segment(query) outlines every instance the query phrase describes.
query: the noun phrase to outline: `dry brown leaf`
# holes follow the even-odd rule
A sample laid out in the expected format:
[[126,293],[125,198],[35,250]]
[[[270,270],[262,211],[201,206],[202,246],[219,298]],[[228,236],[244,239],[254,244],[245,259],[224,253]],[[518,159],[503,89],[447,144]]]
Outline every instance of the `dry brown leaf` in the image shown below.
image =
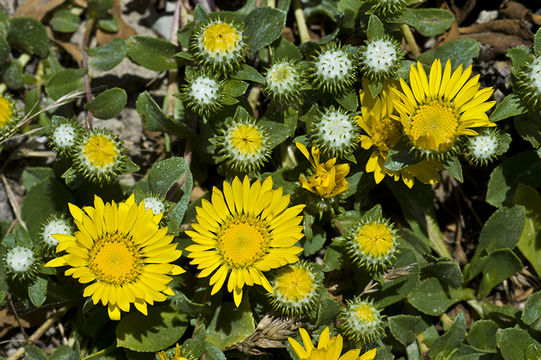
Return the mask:
[[21,16],[31,17],[41,21],[44,16],[50,11],[55,8],[64,3],[67,0],[25,0],[17,9],[13,16],[14,17],[23,17]]
[[72,43],[68,42],[61,41],[55,38],[53,33],[51,29],[48,26],[46,29],[49,39],[53,42],[60,46],[76,60],[79,65],[81,65],[82,61],[82,53],[80,47]]
[[99,45],[103,45],[105,44],[114,38],[128,39],[130,37],[136,34],[135,30],[125,22],[123,21],[121,11],[121,0],[115,0],[115,4],[112,10],[112,14],[117,18],[119,27],[119,31],[116,33],[109,33],[104,31],[100,29],[97,29],[96,34],[96,38]]

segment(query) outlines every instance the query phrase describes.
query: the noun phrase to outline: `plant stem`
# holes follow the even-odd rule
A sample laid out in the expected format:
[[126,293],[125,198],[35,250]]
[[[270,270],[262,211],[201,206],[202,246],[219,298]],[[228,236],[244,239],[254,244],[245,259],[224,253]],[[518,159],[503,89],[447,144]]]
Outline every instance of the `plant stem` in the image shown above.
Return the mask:
[[[95,22],[95,18],[91,16],[88,20],[86,26],[84,36],[83,36],[81,48],[82,52],[82,66],[86,71],[83,78],[84,82],[86,101],[88,104],[92,99],[92,94],[90,86],[90,82],[88,73],[89,69],[88,64],[88,55],[86,49],[89,45],[90,38]],[[87,110],[86,122],[85,127],[92,130],[92,112]]]
[[[56,313],[45,321],[28,339],[28,343],[32,343],[37,341],[51,326],[67,312],[68,307],[61,307]],[[26,348],[23,346],[18,349],[14,354],[10,356],[7,360],[17,360],[25,354]]]
[[295,18],[298,28],[301,44],[305,43],[311,40],[311,39],[305,19],[303,10],[301,6],[300,0],[293,0],[292,3]]
[[410,28],[407,24],[402,24],[401,27],[404,37],[407,43],[414,58],[417,59],[421,52],[419,47],[417,44],[412,32]]

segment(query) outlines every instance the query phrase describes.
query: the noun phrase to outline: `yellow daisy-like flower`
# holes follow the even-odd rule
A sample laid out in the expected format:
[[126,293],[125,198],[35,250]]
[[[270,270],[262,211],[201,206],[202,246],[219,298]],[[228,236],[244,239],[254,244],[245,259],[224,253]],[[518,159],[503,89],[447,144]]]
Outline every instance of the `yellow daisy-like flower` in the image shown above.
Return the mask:
[[204,63],[223,70],[231,70],[237,66],[244,60],[244,56],[246,45],[243,26],[225,21],[214,19],[201,24],[194,34],[191,47],[193,52],[198,59]]
[[170,359],[168,358],[164,351],[159,352],[158,355],[160,360],[190,360],[186,358],[181,356],[180,352],[180,348],[177,342],[174,357],[170,358]]
[[14,111],[13,104],[8,98],[0,96],[0,130],[7,126],[12,120],[13,119]]
[[252,185],[247,177],[241,182],[236,176],[232,183],[224,181],[223,192],[214,186],[210,202],[203,200],[201,207],[196,207],[197,223],[192,224],[193,230],[185,232],[196,243],[187,247],[188,257],[193,259],[190,264],[196,264],[201,271],[197,277],[207,277],[215,271],[209,282],[212,287],[211,296],[221,289],[228,275],[227,290],[233,292],[234,302],[238,307],[241,303],[244,285],[252,286],[256,284],[261,285],[272,294],[273,289],[263,272],[299,261],[297,256],[303,249],[295,245],[303,236],[301,222],[303,217],[298,215],[306,205],[298,205],[288,208],[290,195],[283,196],[282,189],[272,190],[272,178],[268,177],[262,184],[258,179]]
[[235,172],[246,173],[250,174],[259,170],[269,158],[271,150],[269,143],[269,136],[265,127],[258,123],[247,114],[241,113],[234,117],[232,121],[226,121],[225,127],[219,130],[219,134],[213,139],[218,148],[218,153],[219,157],[218,162],[225,161],[226,166]]
[[65,276],[72,276],[84,284],[92,283],[84,289],[83,296],[92,298],[95,305],[99,302],[108,307],[109,318],[119,321],[122,311],[129,312],[131,303],[143,314],[147,315],[147,303],[152,305],[156,302],[164,301],[168,295],[175,295],[168,284],[171,280],[170,276],[184,273],[183,269],[171,263],[180,257],[182,251],[172,242],[174,235],[167,235],[167,227],[160,229],[159,224],[163,214],[154,215],[150,209],[146,210],[143,202],[136,204],[133,194],[126,201],[118,203],[104,203],[100,197],[95,195],[94,206],[87,206],[82,209],[70,203],[69,208],[78,229],[73,236],[65,234],[52,234],[58,242],[56,252],[66,251],[66,254],[48,262],[46,266],[50,267],[71,266],[65,272]]
[[358,124],[366,134],[359,137],[362,148],[366,150],[373,149],[366,166],[366,171],[374,174],[375,183],[380,183],[387,174],[397,182],[401,177],[403,181],[410,189],[413,185],[415,177],[424,184],[433,184],[440,181],[438,170],[444,168],[440,162],[433,160],[423,160],[416,164],[409,165],[398,171],[389,170],[384,167],[389,152],[398,142],[403,133],[402,125],[390,117],[394,115],[394,102],[397,98],[394,84],[390,82],[385,82],[380,94],[374,98],[368,88],[368,81],[363,79],[363,89],[359,90],[361,106],[361,114],[355,117]]
[[372,302],[358,298],[348,301],[346,306],[342,310],[339,316],[340,323],[340,327],[345,335],[349,338],[357,342],[366,343],[371,342],[380,337],[383,332],[383,327],[382,316],[379,310],[374,306]]
[[341,356],[343,345],[343,339],[340,334],[332,338],[330,336],[330,330],[327,326],[320,335],[317,348],[315,348],[309,335],[305,329],[302,328],[298,329],[305,348],[293,338],[289,337],[288,340],[300,360],[373,360],[376,355],[376,349],[373,349],[359,356],[361,349],[356,349],[350,350]]
[[369,268],[385,268],[395,257],[397,250],[397,236],[396,231],[392,225],[385,219],[378,218],[376,219],[362,219],[355,229],[348,235],[348,241],[349,253],[354,261]]
[[336,165],[337,158],[328,159],[325,163],[320,163],[320,153],[318,148],[314,146],[311,149],[311,157],[306,147],[302,143],[296,142],[297,147],[310,162],[314,169],[314,174],[307,179],[302,175],[299,177],[302,187],[323,198],[332,198],[348,190],[349,185],[346,179],[350,169],[348,164],[340,164]]
[[120,141],[111,133],[105,130],[95,130],[85,133],[76,148],[73,155],[78,171],[84,175],[88,180],[100,182],[109,181],[118,175],[122,170],[126,161],[126,156]]
[[303,261],[298,263],[281,268],[274,277],[271,283],[275,291],[268,295],[274,308],[280,311],[287,316],[305,313],[314,308],[320,297],[319,290],[322,289],[322,278],[314,270],[311,264]]
[[471,128],[496,126],[489,119],[486,113],[495,103],[495,101],[487,101],[493,92],[493,88],[486,88],[479,90],[479,75],[470,78],[472,71],[471,65],[463,71],[461,64],[453,73],[451,67],[451,63],[448,59],[442,74],[442,65],[440,60],[436,58],[431,67],[429,77],[420,62],[410,68],[410,87],[404,80],[400,79],[402,91],[394,90],[398,98],[393,101],[395,108],[400,116],[393,117],[401,123],[405,132],[415,149],[429,158],[439,157],[447,153],[451,153],[455,150],[459,136],[463,135],[472,136],[479,134]]

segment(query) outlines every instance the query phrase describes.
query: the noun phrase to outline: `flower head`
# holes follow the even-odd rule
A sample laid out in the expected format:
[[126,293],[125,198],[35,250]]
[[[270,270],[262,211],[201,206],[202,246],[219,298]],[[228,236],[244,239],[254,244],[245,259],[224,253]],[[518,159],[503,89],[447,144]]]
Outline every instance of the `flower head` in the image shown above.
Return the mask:
[[352,48],[347,46],[343,47],[331,42],[323,46],[312,59],[311,74],[313,84],[316,88],[320,88],[325,92],[329,92],[333,94],[341,93],[348,88],[352,86],[356,79],[356,70],[357,66],[355,57]]
[[52,215],[42,224],[41,238],[45,246],[49,248],[53,248],[57,246],[58,242],[53,236],[55,234],[60,234],[73,235],[73,226],[64,216]]
[[77,170],[82,174],[90,181],[96,181],[101,183],[110,181],[122,172],[127,159],[124,153],[125,150],[118,139],[109,131],[99,129],[86,132],[82,137],[74,150],[73,155]]
[[36,273],[38,266],[39,254],[37,254],[36,249],[30,248],[32,247],[18,245],[7,249],[4,259],[7,273],[12,277],[21,279],[32,278]]
[[337,160],[336,158],[329,159],[324,163],[320,163],[320,155],[319,150],[315,145],[311,149],[311,157],[307,149],[302,143],[296,142],[297,147],[310,162],[313,168],[313,175],[307,179],[302,175],[299,177],[302,187],[322,198],[332,198],[348,190],[349,186],[346,177],[350,169],[348,164],[341,164],[335,165]]
[[330,330],[327,326],[321,333],[317,347],[314,346],[310,337],[306,330],[302,328],[299,329],[300,334],[304,347],[291,337],[287,339],[300,360],[373,360],[376,354],[376,349],[373,349],[359,356],[361,349],[356,349],[350,350],[341,356],[343,345],[343,339],[340,334],[332,338],[330,336]]
[[410,69],[410,79],[411,87],[401,78],[400,82],[402,91],[394,90],[399,98],[392,101],[399,115],[395,117],[401,124],[414,149],[420,154],[430,158],[440,158],[458,151],[459,137],[464,136],[475,136],[479,134],[471,128],[496,126],[488,118],[486,113],[496,102],[488,100],[493,91],[492,87],[479,90],[479,74],[471,78],[472,66],[463,71],[461,64],[453,73],[451,69],[451,62],[448,60],[442,74],[441,60],[437,59],[433,63],[428,78],[422,65],[419,61],[416,68],[413,64]]
[[219,110],[223,107],[224,95],[223,84],[216,76],[208,72],[202,71],[204,72],[198,72],[188,73],[186,77],[186,83],[182,88],[180,94],[178,95],[185,103],[189,109],[201,115],[205,115],[206,116]]
[[373,97],[368,88],[368,82],[365,78],[363,82],[363,89],[359,90],[361,107],[361,114],[355,117],[357,124],[366,132],[359,138],[362,149],[373,149],[366,166],[366,172],[374,174],[375,183],[380,183],[387,174],[397,182],[401,177],[403,181],[410,189],[413,185],[415,178],[424,183],[434,184],[440,181],[438,170],[444,168],[439,161],[431,160],[422,160],[418,163],[409,165],[399,170],[390,170],[384,167],[389,151],[396,146],[403,134],[403,129],[401,124],[390,117],[394,115],[394,102],[397,98],[395,90],[396,88],[392,82],[385,82],[379,96]]
[[367,343],[373,341],[383,333],[382,317],[379,310],[374,306],[372,302],[358,298],[348,301],[346,306],[342,310],[339,316],[340,324],[340,328],[344,331],[347,336],[357,342]]
[[17,123],[18,117],[16,113],[15,106],[11,99],[8,97],[0,96],[0,138],[9,133]]
[[239,63],[244,61],[244,56],[247,46],[243,26],[230,22],[217,19],[213,19],[200,24],[193,35],[191,48],[193,52],[200,61],[205,64],[223,71],[230,71],[237,67]]
[[337,156],[342,157],[350,155],[357,146],[357,141],[359,134],[359,127],[350,114],[343,110],[334,108],[334,106],[323,110],[320,118],[309,125],[310,138],[321,150],[321,152],[330,156]]
[[272,190],[272,178],[268,177],[262,184],[258,179],[251,185],[247,175],[242,182],[236,176],[232,183],[224,181],[223,192],[215,187],[212,192],[211,201],[203,200],[201,207],[196,207],[197,223],[192,224],[193,230],[185,231],[195,244],[187,247],[188,257],[192,259],[191,264],[196,264],[201,271],[197,277],[207,277],[214,272],[210,280],[213,295],[221,289],[228,275],[227,290],[233,293],[234,301],[237,306],[241,304],[244,286],[262,285],[267,291],[272,293],[273,289],[263,272],[298,261],[297,255],[302,251],[301,247],[295,245],[303,236],[301,222],[303,217],[299,215],[305,205],[298,205],[288,208],[289,195],[284,196],[281,188]]
[[290,60],[281,60],[276,62],[267,70],[265,91],[272,98],[282,103],[293,102],[297,102],[299,99],[301,90],[305,84],[305,75],[303,69],[296,63]]
[[159,352],[158,355],[160,360],[189,360],[188,358],[181,356],[181,352],[178,344],[177,342],[175,349],[175,353],[173,357],[169,358],[168,357],[164,351]]
[[67,253],[50,261],[45,265],[51,267],[69,266],[64,275],[74,277],[84,284],[90,283],[84,290],[83,296],[92,298],[95,305],[99,302],[108,307],[109,318],[119,321],[122,311],[129,312],[131,303],[143,314],[147,315],[147,303],[152,305],[156,302],[164,301],[168,295],[175,295],[168,283],[172,280],[171,275],[181,274],[185,270],[171,263],[180,257],[181,253],[176,244],[172,242],[174,235],[167,235],[167,227],[159,228],[159,223],[163,214],[153,215],[152,210],[145,210],[144,203],[136,204],[133,194],[125,201],[118,203],[104,203],[100,197],[95,196],[94,206],[87,206],[82,209],[70,203],[69,208],[78,229],[74,235],[59,234],[53,235],[58,242],[56,252],[64,251]]
[[369,12],[374,14],[384,19],[391,16],[401,13],[405,9],[408,4],[408,0],[367,0],[366,2],[370,8]]
[[147,210],[151,209],[154,215],[164,214],[171,208],[171,203],[166,200],[163,195],[152,193],[148,193],[142,198],[142,202],[144,203],[146,211]]
[[360,68],[364,76],[374,81],[382,81],[390,78],[394,78],[401,65],[401,59],[403,56],[403,52],[398,43],[389,37],[385,36],[367,41],[365,46],[361,47],[360,52]]
[[225,161],[226,166],[233,171],[239,173],[251,174],[259,170],[263,164],[267,162],[271,152],[269,137],[266,128],[251,117],[245,112],[238,111],[233,118],[228,118],[224,126],[215,137],[213,141],[218,146],[218,162]]
[[503,132],[496,128],[485,128],[480,130],[478,136],[468,138],[465,144],[466,152],[468,158],[477,164],[486,165],[508,150],[511,141],[511,137],[508,133]]
[[76,121],[57,116],[53,116],[51,127],[49,131],[49,140],[54,151],[61,155],[69,155],[74,149],[79,142],[83,131],[80,125]]
[[525,66],[520,67],[520,69],[514,69],[512,80],[513,89],[519,96],[526,107],[533,111],[537,111],[541,110],[541,56],[535,56],[534,58],[529,60]]
[[348,247],[351,258],[358,264],[370,268],[380,269],[388,266],[395,258],[397,251],[397,236],[396,231],[388,220],[379,218],[373,219],[364,217],[348,236]]
[[322,287],[322,278],[319,273],[316,273],[311,263],[304,262],[300,262],[279,269],[271,281],[274,292],[267,294],[271,301],[272,306],[287,316],[305,314],[315,307],[319,300]]

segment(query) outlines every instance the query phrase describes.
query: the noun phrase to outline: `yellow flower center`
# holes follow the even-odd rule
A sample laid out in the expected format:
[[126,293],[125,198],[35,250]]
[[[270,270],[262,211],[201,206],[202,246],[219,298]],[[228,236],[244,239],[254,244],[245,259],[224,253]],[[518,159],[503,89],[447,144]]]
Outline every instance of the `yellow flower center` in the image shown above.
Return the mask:
[[202,35],[204,48],[211,52],[219,53],[228,52],[235,49],[237,47],[240,35],[237,29],[231,25],[226,23],[216,23],[206,27]]
[[134,281],[141,273],[142,267],[141,254],[131,238],[119,233],[107,235],[95,242],[90,252],[89,265],[90,270],[94,273],[98,280],[109,284],[118,285],[123,285]]
[[251,124],[240,124],[234,129],[232,131],[230,135],[231,140],[231,144],[235,149],[237,151],[242,154],[252,155],[256,154],[261,150],[263,143],[264,139],[259,129],[255,126]]
[[276,279],[276,292],[288,300],[293,302],[301,300],[307,297],[312,291],[314,287],[314,278],[308,269],[300,266],[291,266],[280,274]]
[[106,167],[114,163],[117,158],[118,154],[117,146],[113,140],[106,136],[99,134],[90,137],[84,146],[84,153],[89,162],[94,166],[101,168]]
[[411,119],[411,124],[410,139],[415,147],[430,151],[443,152],[451,149],[455,142],[457,134],[458,120],[453,107],[449,104],[438,101],[433,101],[425,105],[421,105]]
[[291,75],[291,72],[288,66],[279,66],[281,67],[276,67],[274,71],[272,72],[272,76],[273,80],[279,83],[282,83],[288,81]]
[[237,267],[245,268],[260,259],[267,251],[270,239],[269,232],[265,223],[259,219],[245,215],[229,219],[221,228],[217,235],[218,241],[218,248],[221,254],[230,267],[236,268]]
[[389,226],[383,223],[373,222],[361,226],[357,232],[355,239],[363,252],[375,257],[379,257],[387,255],[394,245],[394,235]]
[[394,120],[388,117],[386,117],[379,120],[376,124],[373,129],[372,139],[375,144],[379,149],[384,150],[388,150],[394,147],[399,140],[402,133],[402,128],[400,122]]
[[4,127],[12,118],[13,114],[13,110],[11,102],[7,98],[3,97],[0,97],[0,128]]
[[373,307],[367,304],[362,303],[355,309],[355,313],[356,317],[366,323],[374,322],[375,318],[374,311]]

